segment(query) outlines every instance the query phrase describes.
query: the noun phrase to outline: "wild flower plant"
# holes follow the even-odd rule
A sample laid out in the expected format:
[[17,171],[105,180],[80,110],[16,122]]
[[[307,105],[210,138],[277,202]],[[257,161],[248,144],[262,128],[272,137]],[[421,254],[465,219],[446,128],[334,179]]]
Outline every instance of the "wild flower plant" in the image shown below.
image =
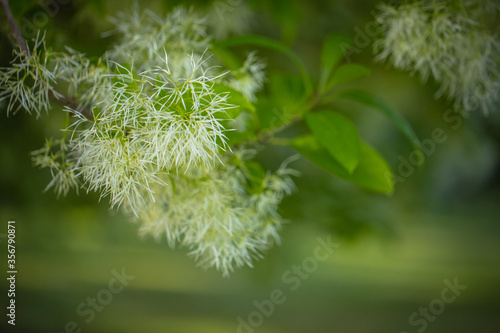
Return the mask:
[[[69,48],[62,52],[50,52],[45,48],[44,35],[38,35],[29,54],[18,48],[11,66],[0,70],[1,98],[9,100],[8,111],[13,113],[22,108],[38,115],[51,109],[51,99],[62,99],[56,88],[65,87],[67,95],[76,97],[78,102],[67,105],[64,110],[77,116],[71,125],[65,122],[62,138],[48,140],[43,148],[32,153],[35,166],[50,168],[53,178],[46,188],[53,187],[59,196],[82,186],[88,191],[98,191],[102,197],[109,197],[111,207],[116,207],[144,224],[143,232],[149,230],[158,237],[165,233],[170,243],[179,243],[192,249],[192,253],[204,266],[215,267],[226,274],[234,268],[250,263],[279,238],[278,231],[282,222],[277,212],[279,203],[285,194],[290,194],[293,184],[289,176],[293,172],[284,168],[259,180],[258,191],[248,187],[249,175],[241,159],[244,154],[231,150],[226,139],[227,124],[234,109],[240,107],[229,102],[230,94],[240,93],[242,98],[253,101],[264,80],[263,65],[252,53],[239,71],[229,73],[211,51],[205,18],[180,6],[164,18],[146,10],[141,16],[137,9],[130,14],[120,14],[111,21],[116,25],[114,32],[120,35],[118,43],[100,59],[92,62],[83,54]],[[90,117],[83,116],[83,109],[91,110]]]
[[[284,222],[278,211],[280,202],[295,189],[292,179],[297,173],[289,168],[287,159],[275,172],[266,171],[254,158],[258,150],[268,144],[291,146],[318,166],[347,181],[375,192],[393,193],[394,181],[389,165],[378,152],[360,139],[355,125],[346,117],[330,109],[335,99],[346,98],[383,110],[418,150],[419,142],[410,125],[393,110],[369,92],[345,89],[342,85],[369,74],[370,70],[359,64],[340,64],[345,39],[335,34],[326,37],[318,63],[321,79],[311,76],[301,58],[284,43],[261,36],[238,36],[220,39],[245,29],[241,26],[251,14],[245,5],[239,13],[226,12],[227,21],[218,25],[193,9],[177,8],[164,17],[147,10],[141,14],[136,6],[129,14],[121,13],[111,20],[116,27],[106,34],[115,36],[117,43],[100,58],[91,60],[84,54],[67,47],[61,52],[47,51],[42,34],[38,36],[29,50],[11,14],[7,16],[18,45],[11,67],[0,69],[0,103],[8,101],[8,112],[13,113],[21,109],[39,115],[52,109],[54,102],[63,105],[67,116],[62,126],[61,137],[48,140],[43,148],[32,153],[35,166],[49,168],[53,178],[46,188],[53,188],[58,195],[66,195],[70,189],[93,191],[110,200],[110,205],[141,225],[139,233],[168,238],[169,245],[186,247],[201,266],[217,268],[226,276],[236,267],[249,266],[275,243],[279,242],[279,232]],[[419,39],[426,22],[416,22],[413,16],[424,17],[427,13],[416,6],[396,26],[386,25],[389,35],[382,53],[384,58],[391,56],[400,67],[418,66],[427,75],[443,77],[444,68],[435,66],[447,44],[426,58],[423,52],[404,44],[406,35]],[[230,48],[245,44],[257,45],[286,55],[300,72],[299,76],[274,74],[265,93],[260,92],[266,82],[265,65],[252,50],[242,62]],[[276,137],[279,132],[291,125],[302,121],[309,131],[294,138]],[[436,42],[456,31],[454,20],[442,31],[437,31]],[[444,89],[452,96],[466,91],[457,83]],[[468,75],[473,76],[478,70],[488,77],[492,74],[478,62]],[[398,10],[387,7],[386,17],[398,19]],[[5,12],[10,14],[7,0],[0,0]],[[215,8],[207,16],[222,15]],[[404,46],[399,53],[392,51],[400,44]],[[485,38],[477,48],[492,41]],[[492,49],[488,59],[495,57]],[[404,30],[401,38],[398,27]],[[233,31],[220,31],[225,27]]]

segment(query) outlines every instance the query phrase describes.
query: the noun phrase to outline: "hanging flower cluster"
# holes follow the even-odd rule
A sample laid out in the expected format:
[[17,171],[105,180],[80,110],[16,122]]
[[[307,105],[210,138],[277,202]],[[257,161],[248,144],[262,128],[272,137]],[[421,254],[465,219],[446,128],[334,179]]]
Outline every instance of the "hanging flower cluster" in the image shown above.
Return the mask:
[[[223,62],[213,53],[205,19],[193,11],[179,7],[162,19],[153,12],[122,14],[111,20],[117,26],[112,32],[119,36],[117,44],[96,61],[91,61],[83,54],[69,48],[64,52],[47,52],[42,36],[37,38],[29,56],[18,49],[11,67],[0,69],[0,99],[8,99],[10,113],[22,108],[38,115],[51,109],[51,98],[61,99],[55,88],[65,87],[66,94],[74,97],[79,103],[65,108],[68,113],[62,139],[48,140],[43,148],[33,153],[34,165],[50,168],[53,178],[48,187],[53,187],[58,195],[82,187],[88,191],[98,191],[102,197],[109,197],[111,207],[118,208],[143,225],[140,232],[158,237],[165,234],[170,244],[186,246],[202,266],[218,268],[225,276],[236,267],[249,265],[275,242],[279,241],[278,232],[283,222],[278,212],[279,203],[293,188],[292,171],[284,165],[274,173],[266,172],[253,160],[254,149],[231,148],[226,135],[231,120],[242,111],[242,106],[230,102],[235,95],[250,104],[265,82],[264,65],[252,52],[239,70],[230,72],[224,69]],[[83,115],[82,109],[90,109],[92,119]],[[70,125],[70,113],[78,116]]]

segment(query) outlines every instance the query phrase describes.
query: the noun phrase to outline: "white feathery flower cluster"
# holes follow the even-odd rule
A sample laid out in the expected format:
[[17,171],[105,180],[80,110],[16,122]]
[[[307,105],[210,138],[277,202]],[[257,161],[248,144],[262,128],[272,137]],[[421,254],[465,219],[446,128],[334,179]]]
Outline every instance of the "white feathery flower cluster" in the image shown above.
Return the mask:
[[39,35],[33,40],[34,46],[30,54],[26,54],[20,49],[14,49],[14,53],[15,57],[12,62],[10,67],[0,68],[0,100],[9,99],[7,110],[8,113],[15,113],[22,108],[31,114],[33,111],[38,117],[43,111],[48,112],[51,106],[50,103],[51,93],[55,97],[59,97],[53,89],[56,81],[55,75],[48,67],[49,63],[44,40],[44,36]]
[[462,54],[455,69],[457,71],[451,71],[447,79],[441,81],[441,88],[437,94],[444,94],[454,100],[456,109],[470,112],[478,109],[487,114],[499,106],[500,96],[500,40],[491,35],[476,31],[471,34],[470,40],[463,40],[461,45],[457,45],[457,53],[460,48]]
[[144,234],[151,234],[158,238],[165,234],[170,245],[180,244],[190,249],[191,253],[202,267],[215,267],[226,276],[235,268],[245,265],[252,266],[252,259],[261,257],[261,253],[266,250],[275,242],[279,242],[279,231],[283,221],[277,212],[278,206],[284,196],[292,191],[294,185],[290,177],[295,172],[284,165],[274,173],[266,173],[244,159],[245,152],[238,151],[233,155],[226,155],[223,163],[208,172],[195,171],[184,175],[171,175],[168,181],[170,186],[158,188],[157,201],[150,204],[150,209],[140,216],[143,225],[140,231]]
[[262,88],[266,78],[264,73],[265,63],[255,56],[256,52],[251,52],[248,56],[241,68],[231,73],[231,77],[227,79],[227,85],[239,92],[243,94],[244,97],[250,101],[255,101],[256,99],[255,94]]
[[[480,6],[474,6],[474,10],[464,1],[459,11],[448,1],[416,1],[396,7],[381,4],[377,20],[384,35],[374,43],[374,51],[377,55],[376,60],[391,62],[395,68],[409,71],[413,74],[418,72],[424,81],[431,77],[442,85],[435,96],[444,96],[453,101],[456,110],[470,112],[480,108],[486,115],[494,106],[500,93],[500,42],[498,36],[488,30],[479,23]],[[481,15],[488,15],[483,11]]]
[[168,64],[168,57],[165,55],[163,67],[138,74],[116,63],[118,73],[107,75],[114,81],[105,94],[107,97],[98,104],[99,112],[91,128],[82,131],[75,142],[80,155],[79,169],[90,190],[99,190],[103,196],[110,194],[112,206],[119,206],[123,203],[135,214],[146,208],[145,197],[153,197],[152,184],[163,184],[159,177],[160,173],[177,172],[185,172],[192,168],[211,168],[219,157],[219,151],[225,148],[224,128],[219,118],[228,109],[234,107],[227,102],[227,94],[214,93],[213,85],[218,76],[210,76],[207,70],[202,69],[203,58],[196,60],[193,56],[189,56],[191,69],[189,77],[177,77]]
[[[47,140],[43,148],[32,152],[32,160],[34,165],[41,168],[50,168],[52,179],[45,189],[46,190],[53,187],[58,197],[61,195],[66,195],[70,190],[75,189],[77,192],[79,187],[78,179],[75,172],[76,167],[75,158],[73,155],[71,147],[68,147],[68,144],[65,139],[51,140]],[[58,150],[54,150],[57,146]]]
[[145,160],[142,155],[138,144],[125,135],[122,130],[104,123],[95,122],[94,126],[89,130],[83,131],[79,136],[76,146],[79,153],[78,170],[87,185],[88,190],[100,191],[102,197],[109,195],[111,207],[119,206],[124,202],[134,214],[145,205],[144,195],[153,195],[150,186],[154,183],[161,183],[153,169],[151,161]]
[[188,54],[201,55],[206,49],[210,47],[205,18],[199,15],[191,8],[177,7],[170,14],[163,18],[148,9],[141,15],[136,7],[131,14],[121,13],[110,21],[117,27],[109,33],[117,32],[121,35],[119,41],[114,48],[107,53],[106,57],[110,60],[122,63],[126,63],[133,59],[138,71],[148,70],[162,65],[157,55],[167,50],[170,56],[169,60],[171,67],[183,72],[179,75],[185,76],[189,70],[189,64],[184,57]]
[[211,33],[217,41],[222,40],[232,35],[241,35],[249,32],[253,18],[253,12],[246,1],[239,1],[236,6],[229,2],[215,1],[209,8],[207,12],[207,24],[209,27]]
[[218,158],[219,150],[226,148],[225,130],[221,120],[228,110],[235,107],[228,102],[228,95],[224,93],[218,93],[212,88],[221,75],[213,76],[208,74],[209,70],[205,69],[203,65],[205,61],[200,58],[197,62],[191,54],[189,65],[190,72],[187,77],[178,77],[175,70],[170,71],[167,56],[165,60],[166,68],[155,70],[145,76],[156,75],[154,90],[151,99],[153,106],[153,113],[147,116],[147,124],[142,131],[145,148],[152,156],[156,156],[156,162],[159,168],[174,169],[184,171],[193,166],[211,167]]
[[[50,108],[49,97],[63,102],[68,113],[60,139],[48,141],[43,148],[34,152],[32,159],[36,166],[50,168],[53,179],[46,188],[54,188],[56,193],[65,195],[71,188],[100,192],[101,198],[109,197],[110,205],[143,222],[142,232],[158,236],[165,231],[171,245],[179,244],[187,247],[202,266],[218,268],[225,276],[236,267],[252,264],[252,260],[280,239],[278,233],[283,221],[278,212],[279,203],[293,188],[291,176],[295,173],[284,165],[273,173],[266,173],[258,163],[250,161],[253,156],[250,150],[231,151],[225,132],[241,125],[252,111],[249,105],[265,81],[264,64],[251,52],[240,69],[232,73],[214,65],[224,63],[211,52],[206,21],[193,11],[179,7],[163,19],[149,11],[140,16],[137,9],[130,15],[121,14],[113,21],[122,38],[116,46],[95,62],[73,49],[66,48],[65,52],[47,52],[42,38],[36,39],[32,56],[18,51],[12,67],[0,70],[0,102],[10,96],[9,111],[15,106],[39,113]],[[235,100],[247,102],[244,108],[233,104]],[[76,116],[71,122],[70,113]]]

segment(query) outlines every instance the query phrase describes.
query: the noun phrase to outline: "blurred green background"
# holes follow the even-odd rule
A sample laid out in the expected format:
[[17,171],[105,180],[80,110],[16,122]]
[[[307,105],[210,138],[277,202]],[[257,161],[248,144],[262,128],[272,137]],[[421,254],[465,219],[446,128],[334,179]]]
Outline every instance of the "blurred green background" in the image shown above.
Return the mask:
[[[238,332],[238,317],[245,319],[256,310],[254,303],[268,299],[273,289],[283,289],[286,299],[252,331],[265,333],[334,332],[417,332],[423,325],[410,325],[409,316],[441,296],[445,278],[469,287],[425,328],[425,332],[500,332],[498,316],[500,309],[500,112],[486,116],[473,114],[457,126],[442,119],[448,105],[432,98],[436,87],[431,83],[423,85],[415,78],[374,62],[369,45],[352,56],[354,60],[374,69],[371,76],[355,85],[379,95],[409,120],[422,140],[430,137],[433,129],[442,128],[448,137],[427,159],[425,167],[409,176],[390,197],[369,193],[330,175],[303,159],[291,165],[303,174],[295,180],[298,190],[283,202],[281,213],[289,221],[282,233],[282,244],[273,248],[255,267],[237,270],[230,278],[222,278],[218,272],[199,269],[183,250],[169,248],[166,243],[137,237],[137,226],[118,213],[108,210],[106,199],[99,203],[98,195],[84,192],[57,199],[52,192],[41,193],[50,179],[50,171],[32,168],[29,153],[42,146],[46,137],[58,135],[63,114],[57,111],[36,119],[23,112],[6,117],[5,105],[1,106],[0,138],[0,245],[3,256],[1,268],[6,271],[6,237],[8,220],[16,220],[17,276],[17,317],[15,328],[7,326],[5,314],[7,285],[5,278],[1,279],[2,332],[65,332],[67,323],[74,321],[83,332],[127,333],[132,332]],[[332,30],[354,36],[371,20],[377,1],[249,1],[254,13],[250,32],[281,40],[292,46],[306,62],[313,75],[318,75],[318,60],[322,39]],[[72,1],[17,1],[10,1],[21,27],[37,21],[47,32],[48,44],[59,50],[67,45],[91,55],[101,55],[109,46],[113,38],[101,38],[99,34],[112,28],[106,17],[131,7],[132,2],[112,0]],[[407,160],[412,148],[387,119],[372,110],[347,103],[337,107],[354,119],[363,138],[375,146],[396,170],[402,157]],[[341,246],[293,291],[281,278],[285,272],[314,254],[317,238],[329,236]],[[120,271],[136,277],[101,310],[89,324],[77,312],[78,305],[109,287],[113,270]],[[292,149],[269,146],[257,157],[267,168],[277,168],[284,158],[295,153]],[[279,54],[259,49],[271,72],[294,71],[293,67]],[[207,2],[163,1],[140,1],[140,7],[163,12],[180,3],[207,7]],[[0,64],[5,67],[11,59],[11,48],[2,17]],[[229,15],[241,9],[241,1],[217,1],[230,8]]]

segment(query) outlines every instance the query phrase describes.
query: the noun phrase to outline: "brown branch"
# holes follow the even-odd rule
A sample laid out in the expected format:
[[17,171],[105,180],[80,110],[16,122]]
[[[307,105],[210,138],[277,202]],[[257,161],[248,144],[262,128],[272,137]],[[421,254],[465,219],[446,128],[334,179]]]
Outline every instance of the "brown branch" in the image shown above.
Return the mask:
[[20,29],[11,12],[9,7],[8,0],[0,0],[0,2],[2,6],[6,16],[8,22],[13,34],[17,44],[22,50],[25,54],[30,55],[29,50],[25,41],[22,36]]
[[49,98],[54,101],[62,105],[68,106],[70,109],[76,111],[80,113],[86,118],[89,120],[93,121],[95,119],[91,110],[85,107],[80,107],[80,106],[77,100],[72,97],[70,97],[63,95],[59,93],[55,93],[54,91],[50,90],[49,93]]
[[[92,111],[85,107],[81,107],[75,98],[66,96],[58,92],[50,90],[49,95],[50,99],[60,104],[67,106],[76,112],[80,113],[89,120],[93,121],[94,117]],[[26,56],[30,56],[30,53],[26,43],[22,35],[18,25],[13,16],[11,12],[9,7],[8,0],[0,0],[0,4],[2,5],[4,11],[11,30],[14,36],[16,42]]]

